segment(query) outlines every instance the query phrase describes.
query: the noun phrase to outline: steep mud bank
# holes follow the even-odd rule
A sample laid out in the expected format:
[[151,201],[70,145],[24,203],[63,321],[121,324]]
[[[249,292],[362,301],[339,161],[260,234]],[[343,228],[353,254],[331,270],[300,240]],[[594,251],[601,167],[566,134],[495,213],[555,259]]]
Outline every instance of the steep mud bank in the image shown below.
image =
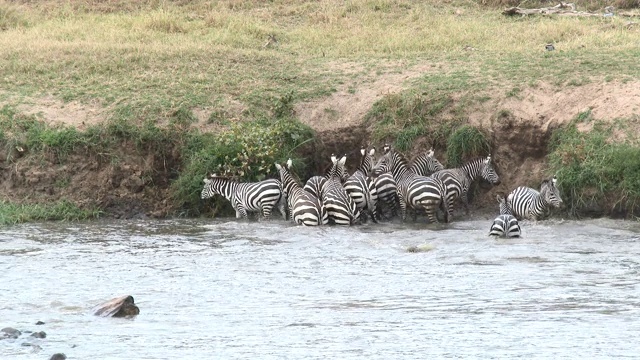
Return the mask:
[[171,169],[176,167],[175,159],[162,157],[157,154],[140,152],[131,145],[115,149],[104,149],[111,154],[109,158],[79,153],[72,154],[62,162],[54,157],[40,154],[31,154],[27,151],[22,157],[7,162],[6,155],[1,157],[6,160],[0,163],[0,194],[3,199],[13,202],[42,203],[49,203],[61,200],[68,200],[83,208],[98,208],[104,211],[105,216],[119,218],[150,217],[162,217],[170,213],[171,206],[168,200],[171,176]]

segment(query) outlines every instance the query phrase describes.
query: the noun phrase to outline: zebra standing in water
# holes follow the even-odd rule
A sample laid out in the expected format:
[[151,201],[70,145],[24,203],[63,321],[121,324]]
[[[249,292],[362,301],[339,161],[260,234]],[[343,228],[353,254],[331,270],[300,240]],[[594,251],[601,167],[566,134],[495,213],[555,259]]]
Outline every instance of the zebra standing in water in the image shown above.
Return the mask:
[[455,199],[460,198],[464,206],[467,216],[469,212],[468,203],[468,191],[473,181],[479,176],[497,186],[500,182],[499,177],[495,171],[491,161],[491,155],[486,158],[478,158],[470,161],[461,167],[450,169],[441,170],[430,175],[443,181],[447,187],[448,197],[447,202],[451,215],[453,212],[453,207]]
[[217,195],[221,195],[231,202],[232,206],[236,212],[236,218],[248,218],[248,212],[260,212],[264,219],[269,219],[273,208],[277,205],[285,220],[287,215],[284,204],[285,202],[281,181],[274,179],[268,179],[260,182],[252,183],[240,183],[225,177],[219,177],[214,174],[204,179],[204,185],[201,195],[201,199],[207,199]]
[[444,169],[444,167],[434,156],[434,151],[435,150],[431,149],[424,154],[420,155],[414,159],[412,163],[411,170],[416,174],[422,176],[430,176],[436,172]]
[[439,207],[445,212],[445,222],[449,222],[449,214],[446,204],[447,193],[446,186],[441,180],[417,175],[410,170],[406,158],[401,154],[391,148],[384,156],[380,158],[373,170],[375,176],[390,171],[397,182],[402,221],[406,221],[406,211],[408,206],[416,210],[416,215],[419,209],[424,209],[430,222],[437,222],[436,212]]
[[[304,190],[319,198],[323,197],[322,196],[322,191],[327,181],[331,176],[331,170],[332,172],[335,168],[336,174],[343,184],[349,176],[344,167],[336,168],[333,164],[332,167],[326,172],[325,176],[313,176],[307,180],[304,186]],[[332,159],[336,156],[332,153],[331,157]]]
[[352,225],[358,222],[360,216],[360,212],[357,206],[351,197],[347,193],[340,180],[345,172],[344,167],[346,160],[346,155],[339,159],[332,155],[332,161],[333,165],[329,173],[329,176],[321,191],[323,204],[327,211],[330,220],[338,225]]
[[344,188],[356,204],[359,210],[366,210],[369,214],[373,222],[377,222],[376,215],[376,210],[378,197],[374,182],[368,175],[370,173],[373,163],[373,156],[375,153],[375,148],[372,148],[368,153],[366,148],[362,148],[361,153],[362,157],[360,165],[354,173],[354,174],[347,179],[344,184]]
[[499,209],[500,215],[494,219],[493,223],[490,229],[489,235],[492,236],[515,237],[520,237],[521,233],[521,229],[518,223],[518,220],[514,217],[506,203],[506,198],[501,195],[497,195],[497,200],[499,204]]
[[[378,199],[376,211],[380,219],[384,214],[384,210],[389,208],[392,217],[396,215],[399,202],[397,184],[392,174],[389,172],[382,173],[377,175],[373,175],[370,170],[369,176],[373,176],[373,180],[376,190]],[[385,144],[383,148],[383,155],[389,152],[391,148],[388,144]]]
[[281,181],[283,185],[285,195],[286,195],[291,217],[296,224],[306,226],[311,226],[324,225],[328,223],[328,215],[322,203],[321,199],[303,190],[290,171],[293,162],[289,158],[285,166],[276,163],[275,165],[280,175]]
[[535,220],[541,219],[549,209],[549,205],[558,208],[563,202],[560,196],[557,186],[557,178],[554,176],[551,180],[544,179],[541,185],[540,191],[527,187],[522,186],[515,189],[507,196],[506,204],[512,212],[514,216],[520,220],[524,219]]

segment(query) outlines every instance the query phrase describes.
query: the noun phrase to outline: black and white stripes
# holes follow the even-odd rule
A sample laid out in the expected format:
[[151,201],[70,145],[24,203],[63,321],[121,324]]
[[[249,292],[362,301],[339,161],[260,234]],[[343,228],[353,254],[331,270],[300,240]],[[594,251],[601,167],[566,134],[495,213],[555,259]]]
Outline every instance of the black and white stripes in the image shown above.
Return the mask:
[[539,191],[531,188],[522,186],[515,189],[507,196],[506,204],[515,217],[519,219],[538,220],[546,216],[550,206],[559,207],[563,204],[557,185],[557,180],[554,176],[552,179],[543,180]]
[[403,155],[392,149],[390,149],[378,162],[373,171],[374,176],[391,171],[398,187],[398,194],[402,220],[406,220],[406,213],[407,207],[411,207],[416,213],[420,210],[424,210],[430,222],[437,222],[436,212],[438,208],[442,208],[445,214],[445,222],[449,221],[449,213],[446,207],[446,188],[444,184],[441,180],[417,175],[411,171],[406,160]]
[[236,218],[247,218],[249,212],[260,212],[265,219],[269,219],[273,208],[277,205],[286,220],[285,202],[283,195],[282,184],[277,179],[270,179],[254,183],[240,183],[225,177],[220,177],[213,175],[204,179],[204,186],[201,192],[201,199],[211,198],[215,195],[221,195],[230,201],[236,213]]
[[519,225],[518,220],[512,215],[511,211],[507,206],[505,197],[501,195],[497,195],[497,200],[499,204],[499,210],[500,214],[494,220],[491,226],[490,230],[489,235],[493,236],[508,237],[521,237],[521,229]]
[[293,176],[290,171],[292,161],[290,158],[285,165],[275,164],[280,175],[286,197],[292,220],[298,225],[311,226],[326,225],[329,220],[327,212],[323,204],[321,199],[306,191],[301,187]]

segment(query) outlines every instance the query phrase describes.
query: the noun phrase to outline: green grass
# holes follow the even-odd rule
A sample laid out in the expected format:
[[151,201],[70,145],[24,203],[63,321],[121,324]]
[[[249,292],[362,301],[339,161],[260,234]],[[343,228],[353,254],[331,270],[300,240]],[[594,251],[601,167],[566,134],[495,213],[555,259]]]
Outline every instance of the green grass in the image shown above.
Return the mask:
[[490,144],[485,134],[477,128],[469,125],[464,125],[455,130],[449,137],[447,143],[447,160],[448,168],[456,167],[465,164],[463,163],[471,158],[480,156],[485,157],[490,154],[491,148]]
[[[166,119],[177,108],[226,108],[231,103],[241,103],[245,109],[239,116],[249,119],[272,114],[275,100],[291,96],[294,102],[325,96],[355,77],[367,76],[369,70],[384,67],[401,70],[412,64],[428,63],[434,66],[412,85],[418,91],[436,92],[491,93],[496,86],[513,89],[524,83],[541,81],[578,86],[596,78],[621,79],[639,77],[637,38],[635,32],[624,30],[624,19],[527,18],[517,19],[504,17],[495,9],[465,3],[463,15],[453,14],[459,5],[434,4],[408,0],[299,2],[282,0],[266,3],[255,1],[204,2],[195,1],[183,6],[170,2],[143,2],[119,1],[112,3],[86,1],[69,3],[50,0],[39,3],[17,6],[4,2],[0,3],[0,10],[9,25],[0,39],[0,87],[19,102],[24,97],[35,99],[47,94],[67,102],[96,103],[108,108],[110,115],[130,121]],[[278,46],[262,47],[269,33],[278,38]],[[553,40],[559,49],[552,53],[543,52],[543,45]],[[464,51],[466,45],[472,45],[477,51]],[[341,65],[346,63],[358,65],[348,68]]]
[[42,204],[17,204],[4,201],[0,201],[0,224],[4,225],[8,225],[27,222],[46,221],[75,221],[91,219],[96,219],[102,214],[98,209],[82,209],[71,203],[66,201],[62,201],[54,203]]
[[[557,175],[560,188],[563,192],[563,199],[569,208],[570,213],[577,214],[586,209],[596,207],[608,213],[617,210],[630,213],[637,213],[640,203],[640,150],[636,133],[627,129],[627,122],[615,122],[610,124],[599,121],[591,120],[590,115],[582,112],[572,124],[555,132],[551,142],[551,151],[549,156],[550,168]],[[593,123],[593,129],[587,133],[579,131],[577,125],[588,120]],[[611,140],[615,132],[623,132],[632,136],[623,141],[619,140],[615,142]],[[639,119],[631,119],[630,122],[637,122]]]

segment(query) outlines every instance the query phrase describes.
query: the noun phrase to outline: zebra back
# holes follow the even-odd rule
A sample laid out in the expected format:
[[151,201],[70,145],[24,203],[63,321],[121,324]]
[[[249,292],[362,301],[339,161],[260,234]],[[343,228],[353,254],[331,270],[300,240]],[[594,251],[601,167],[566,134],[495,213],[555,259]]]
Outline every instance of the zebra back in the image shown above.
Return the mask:
[[329,215],[330,220],[339,225],[351,225],[357,223],[360,216],[360,211],[358,207],[351,197],[347,193],[340,180],[340,175],[345,172],[344,167],[346,160],[346,155],[339,159],[334,156],[331,157],[333,165],[328,178],[322,189],[322,197],[323,203]]
[[506,214],[502,214],[495,218],[491,226],[489,234],[490,236],[511,237],[521,237],[521,229],[516,218],[512,215]]
[[[390,171],[397,183],[402,219],[405,220],[407,206],[417,209],[424,209],[428,217],[431,222],[436,222],[436,212],[446,199],[447,190],[445,185],[441,180],[417,175],[411,171],[408,166],[408,162],[402,154],[391,148],[384,156],[380,158],[373,170],[374,175],[378,175]],[[445,209],[445,221],[449,221],[449,211]]]
[[434,151],[435,150],[431,149],[425,153],[420,155],[413,160],[412,164],[411,169],[415,174],[423,176],[429,176],[436,172],[444,169],[444,167],[434,156]]
[[292,220],[299,225],[310,226],[322,225],[328,223],[328,216],[319,198],[303,190],[290,170],[292,163],[290,158],[285,165],[275,164],[281,178],[287,197],[288,207],[290,211]]

